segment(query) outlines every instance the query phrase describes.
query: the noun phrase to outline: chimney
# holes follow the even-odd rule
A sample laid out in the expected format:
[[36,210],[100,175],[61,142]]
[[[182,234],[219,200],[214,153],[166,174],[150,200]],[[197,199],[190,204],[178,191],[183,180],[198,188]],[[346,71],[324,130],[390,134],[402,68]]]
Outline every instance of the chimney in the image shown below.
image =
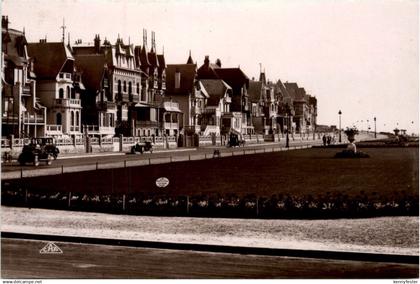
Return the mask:
[[219,59],[217,59],[215,63],[220,69],[222,67],[221,60]]
[[94,45],[95,51],[96,53],[100,53],[100,46],[101,42],[99,34],[97,34],[96,36],[95,34]]
[[8,30],[8,26],[9,22],[8,20],[8,16],[2,16],[2,28],[3,28],[7,30]]
[[204,62],[205,66],[209,66],[210,60],[209,61],[209,56],[207,55],[206,54]]
[[176,68],[175,77],[175,89],[179,89],[180,88],[181,78],[181,74],[179,68]]

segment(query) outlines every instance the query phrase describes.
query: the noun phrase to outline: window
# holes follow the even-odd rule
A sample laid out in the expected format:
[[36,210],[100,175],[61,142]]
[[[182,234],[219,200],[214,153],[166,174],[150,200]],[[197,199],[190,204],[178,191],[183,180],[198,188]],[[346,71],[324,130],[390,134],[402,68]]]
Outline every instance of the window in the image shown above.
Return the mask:
[[79,113],[80,112],[76,111],[76,126],[79,126]]
[[121,80],[118,80],[118,93],[121,93]]
[[130,81],[128,85],[128,93],[131,94],[132,92],[132,82]]
[[71,96],[70,92],[70,88],[71,87],[67,86],[67,91],[66,95],[67,93],[67,98],[70,98]]
[[63,74],[64,73],[59,73],[59,78],[63,79],[62,78],[64,77]]
[[126,81],[124,81],[123,86],[123,91],[124,93],[127,92],[127,86]]
[[64,98],[64,91],[61,87],[59,90],[59,98],[62,99]]
[[56,116],[56,125],[62,125],[62,117],[61,113],[57,113]]
[[140,94],[140,85],[138,82],[136,85],[137,94]]
[[71,115],[71,124],[73,127],[74,123],[74,113],[72,110]]

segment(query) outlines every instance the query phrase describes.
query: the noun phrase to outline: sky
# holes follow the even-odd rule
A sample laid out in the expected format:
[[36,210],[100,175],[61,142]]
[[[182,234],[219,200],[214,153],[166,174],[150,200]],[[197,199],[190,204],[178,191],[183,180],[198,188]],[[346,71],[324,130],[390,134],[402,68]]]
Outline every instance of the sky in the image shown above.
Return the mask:
[[260,64],[265,71],[268,79],[295,82],[318,99],[318,124],[338,125],[339,118],[338,111],[342,110],[342,127],[357,125],[358,129],[374,128],[373,119],[377,119],[377,131],[391,131],[396,127],[417,133],[419,128],[419,4],[417,0],[370,0],[366,1],[326,0],[239,1],[229,0],[200,0],[144,1],[130,0],[2,0],[2,14],[9,17],[10,27],[20,30],[25,29],[28,41],[33,42],[46,37],[48,41],[60,41],[62,37],[61,27],[65,18],[66,34],[70,33],[71,43],[80,38],[83,42],[92,42],[96,33],[114,43],[118,35],[127,43],[142,44],[142,30],[146,28],[150,47],[150,32],[155,31],[158,52],[164,51],[167,64],[186,63],[190,49],[194,61],[201,67],[205,55],[209,55],[212,62],[219,58],[223,67],[240,67],[250,78],[259,76]]

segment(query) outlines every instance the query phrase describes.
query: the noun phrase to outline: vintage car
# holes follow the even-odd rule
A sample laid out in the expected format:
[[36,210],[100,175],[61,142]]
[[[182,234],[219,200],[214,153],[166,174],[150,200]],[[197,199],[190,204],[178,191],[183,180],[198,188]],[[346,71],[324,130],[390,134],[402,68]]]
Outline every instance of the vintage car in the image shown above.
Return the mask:
[[43,138],[32,138],[31,144],[36,144],[40,145],[43,150],[47,152],[56,160],[60,152],[58,148],[54,143],[54,139],[51,137],[45,137]]
[[149,141],[147,141],[143,143],[137,143],[131,147],[131,154],[134,154],[139,153],[143,154],[143,152],[148,151],[151,153],[153,152],[153,146],[151,142]]
[[45,144],[43,147],[39,144],[30,143],[30,144],[24,146],[21,153],[18,158],[18,161],[20,165],[25,165],[26,163],[30,163],[34,165],[35,166],[39,166],[40,162],[44,162],[48,165],[52,165],[51,164],[53,158],[51,154],[45,149]]
[[227,145],[227,147],[240,147],[240,146],[244,147],[245,145],[245,141],[246,140],[242,139],[241,135],[234,133],[230,133],[229,138]]

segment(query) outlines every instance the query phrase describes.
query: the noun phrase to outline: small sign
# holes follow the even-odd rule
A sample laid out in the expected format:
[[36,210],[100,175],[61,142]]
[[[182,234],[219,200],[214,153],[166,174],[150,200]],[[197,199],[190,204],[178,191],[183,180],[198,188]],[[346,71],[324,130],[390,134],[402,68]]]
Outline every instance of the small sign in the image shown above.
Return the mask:
[[39,252],[41,254],[62,254],[63,252],[57,245],[52,242],[48,242]]
[[169,179],[165,177],[161,177],[157,179],[156,182],[156,186],[160,188],[164,188],[164,187],[168,186],[169,182]]

